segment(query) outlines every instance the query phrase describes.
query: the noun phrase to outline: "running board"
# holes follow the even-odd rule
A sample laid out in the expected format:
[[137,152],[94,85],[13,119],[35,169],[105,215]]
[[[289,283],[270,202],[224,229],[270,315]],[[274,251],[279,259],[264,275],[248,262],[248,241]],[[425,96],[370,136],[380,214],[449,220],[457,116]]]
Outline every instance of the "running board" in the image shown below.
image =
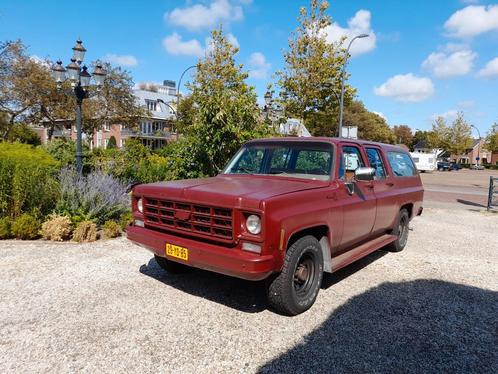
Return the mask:
[[344,253],[332,258],[332,271],[335,271],[346,266],[359,259],[389,244],[393,242],[397,239],[397,236],[388,234],[385,234]]

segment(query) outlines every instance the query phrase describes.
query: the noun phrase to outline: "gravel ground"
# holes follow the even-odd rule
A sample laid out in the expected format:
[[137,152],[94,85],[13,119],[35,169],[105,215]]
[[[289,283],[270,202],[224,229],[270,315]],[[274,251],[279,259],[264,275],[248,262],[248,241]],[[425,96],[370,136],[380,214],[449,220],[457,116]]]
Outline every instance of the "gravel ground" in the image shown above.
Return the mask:
[[285,317],[269,311],[261,294],[262,285],[200,271],[180,276],[169,275],[160,270],[148,251],[130,244],[123,238],[84,245],[37,242],[0,241],[0,372],[206,372],[210,373],[231,372],[463,372],[497,373],[498,367],[498,214],[426,208],[423,216],[414,220],[407,248],[397,255],[380,251],[325,279],[316,304],[307,313],[294,317]]

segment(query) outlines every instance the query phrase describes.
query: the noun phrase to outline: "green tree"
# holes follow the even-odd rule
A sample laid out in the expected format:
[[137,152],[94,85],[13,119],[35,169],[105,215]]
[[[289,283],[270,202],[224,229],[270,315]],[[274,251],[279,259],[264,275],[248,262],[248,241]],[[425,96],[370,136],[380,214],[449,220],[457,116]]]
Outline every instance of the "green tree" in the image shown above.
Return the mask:
[[110,149],[117,148],[117,144],[116,139],[114,136],[111,136],[109,139],[107,146],[107,149]]
[[40,145],[41,143],[40,139],[37,133],[31,128],[28,125],[19,123],[14,125],[11,130],[7,139],[11,142],[16,142],[34,145]]
[[396,140],[397,143],[406,145],[409,147],[411,147],[413,140],[413,136],[414,138],[412,131],[410,127],[406,125],[397,125],[399,126],[394,126],[393,130]]
[[452,123],[449,134],[449,146],[448,150],[453,154],[460,155],[464,153],[468,149],[472,146],[473,141],[470,124],[466,121],[462,112],[459,112],[456,119]]
[[498,122],[495,122],[492,126],[486,137],[486,147],[489,151],[494,152],[498,152]]
[[435,120],[432,125],[432,130],[427,133],[427,144],[429,147],[442,149],[450,152],[451,145],[450,137],[451,129],[447,123],[444,117],[438,116]]
[[[324,29],[331,24],[331,18],[325,13],[329,6],[327,1],[311,0],[309,10],[302,6],[298,19],[299,25],[289,40],[289,50],[284,53],[285,68],[277,73],[279,86],[284,94],[282,99],[287,117],[300,118],[311,133],[316,136],[335,136],[337,129],[338,99],[341,85],[341,69],[345,61],[345,52],[343,46],[344,39],[337,43],[328,43]],[[350,85],[346,84],[345,104],[347,107],[356,92]],[[345,74],[346,81],[349,74]]]
[[229,43],[221,28],[211,32],[211,43],[205,58],[199,61],[192,83],[186,84],[191,92],[192,105],[190,111],[192,123],[184,128],[184,136],[178,143],[169,147],[171,160],[179,171],[178,177],[183,177],[188,170],[191,177],[193,172],[199,175],[213,175],[217,174],[243,143],[250,139],[267,135],[270,131],[259,119],[259,113],[254,88],[247,85],[246,81],[248,74],[243,70],[243,66],[236,63],[234,58],[239,49]]
[[425,144],[429,147],[428,142],[429,144],[429,139],[431,135],[430,131],[416,130],[413,136],[412,142],[410,148],[412,151],[414,148],[416,144],[420,142]]
[[395,143],[396,139],[393,131],[382,116],[367,110],[362,102],[357,99],[345,108],[344,115],[344,126],[358,126],[358,138],[386,143]]

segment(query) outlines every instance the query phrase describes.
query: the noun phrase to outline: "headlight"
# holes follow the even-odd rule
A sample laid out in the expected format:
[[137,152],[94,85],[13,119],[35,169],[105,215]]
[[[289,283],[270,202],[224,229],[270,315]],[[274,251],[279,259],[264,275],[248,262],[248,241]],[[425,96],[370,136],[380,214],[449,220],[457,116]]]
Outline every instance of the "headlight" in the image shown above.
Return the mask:
[[259,216],[255,215],[249,215],[247,218],[246,223],[246,227],[248,231],[252,234],[259,234],[261,231],[261,221]]
[[137,202],[137,208],[139,212],[143,213],[143,199],[141,198],[139,198]]

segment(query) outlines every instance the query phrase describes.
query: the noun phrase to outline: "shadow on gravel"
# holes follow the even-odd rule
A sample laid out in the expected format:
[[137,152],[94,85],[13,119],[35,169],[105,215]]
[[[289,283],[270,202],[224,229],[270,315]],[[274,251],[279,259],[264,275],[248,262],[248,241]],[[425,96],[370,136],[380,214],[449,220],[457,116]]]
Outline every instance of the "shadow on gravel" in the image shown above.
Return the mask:
[[139,270],[142,274],[149,276],[167,285],[192,295],[202,297],[214,302],[248,313],[257,313],[267,309],[263,282],[252,282],[215,273],[198,269],[192,269],[192,271],[184,274],[171,274],[160,268],[153,257],[148,263],[141,266]]
[[334,311],[322,325],[304,338],[304,343],[298,345],[259,369],[260,373],[332,372],[337,373],[367,372],[384,373],[498,373],[498,292],[435,280],[418,280],[413,282],[385,283],[353,298],[345,304]]
[[461,204],[473,206],[478,207],[486,208],[488,206],[482,204],[470,201],[461,199],[457,199],[456,201]]

